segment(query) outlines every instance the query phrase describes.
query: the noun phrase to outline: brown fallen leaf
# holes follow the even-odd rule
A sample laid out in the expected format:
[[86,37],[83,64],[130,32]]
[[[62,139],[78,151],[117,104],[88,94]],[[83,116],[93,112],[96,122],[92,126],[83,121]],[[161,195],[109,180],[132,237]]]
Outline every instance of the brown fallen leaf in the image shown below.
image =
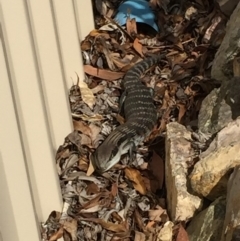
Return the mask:
[[92,142],[90,137],[84,134],[79,134],[79,135],[81,138],[81,145],[84,146],[82,145],[89,146],[91,149],[92,146]]
[[99,92],[103,91],[105,87],[102,85],[98,85],[92,89],[90,90],[94,93],[92,94],[97,94]]
[[63,235],[63,226],[61,226],[60,229],[49,238],[49,241],[54,241],[60,239]]
[[140,43],[138,38],[135,38],[133,45],[134,49],[139,53],[142,58],[143,56],[143,47],[141,43]]
[[135,36],[137,33],[137,27],[135,18],[131,19],[129,18],[131,17],[127,17],[126,25],[127,33],[131,36]]
[[99,224],[104,228],[107,230],[111,231],[115,233],[120,233],[124,232],[125,233],[127,231],[126,224],[125,222],[119,223],[121,224],[117,224],[110,222],[108,222],[102,219],[98,218],[78,218],[83,221],[88,221],[93,222]]
[[118,187],[116,183],[113,183],[111,189],[111,193],[113,197],[116,197],[118,192]]
[[115,72],[108,70],[96,68],[89,65],[84,65],[84,69],[85,73],[86,73],[93,76],[98,77],[98,78],[111,81],[119,79],[123,77],[125,73],[123,72]]
[[156,209],[152,210],[150,210],[148,211],[149,219],[154,221],[158,221],[165,222],[166,220],[167,219],[168,219],[167,211],[159,206],[157,206]]
[[73,120],[74,131],[75,130],[79,131],[86,135],[90,137],[92,137],[92,132],[88,125],[87,125],[82,121],[77,121]]
[[91,183],[87,185],[86,191],[87,195],[98,194],[100,190],[97,184],[93,183]]
[[79,76],[78,79],[78,85],[80,89],[82,100],[92,109],[96,102],[96,100],[92,92],[88,87],[88,86],[83,80],[79,80]]
[[95,170],[95,169],[92,163],[91,159],[90,157],[89,165],[86,175],[89,176],[91,176]]
[[187,110],[186,107],[186,105],[179,103],[177,105],[179,109],[178,120],[179,123],[181,123],[181,121]]
[[189,239],[188,235],[186,231],[180,222],[179,226],[178,235],[177,233],[176,241],[189,241]]
[[138,226],[138,227],[141,231],[145,231],[145,226],[142,215],[140,213],[137,208],[136,210],[135,208],[134,214],[134,218],[136,222],[136,223]]
[[146,239],[146,235],[145,234],[141,232],[135,231],[135,236],[134,241],[145,241]]
[[145,184],[141,175],[139,171],[135,169],[127,167],[125,169],[125,174],[127,178],[131,181],[132,181],[134,187],[140,194],[144,195],[148,192],[147,191]]
[[93,30],[89,33],[89,36],[96,37],[94,38],[99,37],[104,37],[106,39],[110,39],[110,38],[109,34],[105,32],[101,32],[100,30],[95,29]]
[[100,133],[101,129],[102,128],[98,126],[92,123],[89,125],[89,127],[91,130],[92,136],[91,136],[93,144],[95,142],[96,138],[97,138],[99,133]]
[[75,219],[71,219],[73,218],[69,219],[68,219],[64,222],[63,227],[67,232],[71,235],[72,241],[77,241],[77,231],[78,223],[77,225],[78,221]]

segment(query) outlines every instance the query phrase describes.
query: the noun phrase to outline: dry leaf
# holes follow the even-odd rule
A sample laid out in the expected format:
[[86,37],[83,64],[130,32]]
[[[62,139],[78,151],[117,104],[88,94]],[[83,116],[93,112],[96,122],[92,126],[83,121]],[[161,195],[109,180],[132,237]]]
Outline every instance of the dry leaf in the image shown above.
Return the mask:
[[96,102],[95,98],[91,90],[90,90],[85,82],[80,80],[79,82],[79,76],[78,78],[78,84],[80,89],[82,100],[92,109]]
[[98,30],[95,29],[93,30],[89,33],[89,36],[96,37],[94,38],[99,37],[104,37],[106,39],[110,39],[110,38],[109,34],[105,32],[101,32]]
[[133,46],[135,50],[139,53],[142,58],[143,56],[143,47],[141,43],[140,43],[138,38],[137,37],[134,41]]
[[127,32],[130,36],[138,34],[137,33],[137,27],[135,17],[134,19],[130,19],[128,16],[127,19],[126,24]]
[[127,167],[125,169],[125,174],[127,178],[133,182],[133,185],[134,187],[140,194],[145,195],[147,191],[146,188],[145,184],[141,175],[139,171],[135,169]]
[[85,145],[90,147],[91,149],[92,145],[92,142],[90,137],[84,134],[79,134],[79,135],[81,138],[81,146],[84,146]]
[[136,231],[135,232],[135,236],[134,241],[146,241],[146,237],[144,233]]
[[61,226],[59,230],[50,237],[49,241],[54,241],[60,239],[63,235],[63,226]]
[[91,158],[90,157],[89,165],[86,175],[88,176],[92,175],[95,170],[93,165],[92,162]]
[[77,229],[78,225],[77,224],[77,220],[75,219],[69,219],[65,221],[63,225],[64,229],[71,235],[72,241],[77,241]]
[[75,130],[79,131],[86,135],[90,137],[92,137],[92,132],[88,125],[84,122],[82,121],[77,121],[73,120],[74,131]]
[[95,68],[89,65],[84,65],[84,69],[85,73],[86,73],[93,76],[98,77],[98,78],[111,81],[119,79],[123,77],[125,73],[121,72],[115,72],[108,70]]
[[104,228],[108,230],[113,232],[118,233],[124,232],[124,234],[127,230],[126,225],[124,222],[119,224],[117,224],[110,222],[106,222],[105,220],[97,218],[80,218],[80,220],[93,222],[99,224]]
[[166,221],[166,217],[168,217],[167,212],[167,211],[159,206],[157,206],[155,210],[150,210],[148,211],[149,219],[155,221],[159,221],[164,222]]
[[100,133],[101,129],[102,128],[92,123],[89,125],[90,130],[91,129],[92,136],[91,136],[93,144],[97,138],[99,133]]
[[104,90],[105,87],[102,85],[98,85],[92,89],[91,90],[93,94],[96,94]]
[[91,183],[87,185],[86,191],[87,195],[98,194],[100,190],[98,186],[98,185],[95,184],[95,183]]
[[114,183],[112,184],[111,193],[113,197],[117,196],[118,191],[118,187],[116,183]]
[[181,222],[180,224],[177,236],[176,241],[189,241],[189,239],[188,235],[186,231],[182,225]]
[[185,105],[180,103],[178,104],[177,105],[179,109],[178,120],[179,123],[181,123],[181,121],[187,110]]

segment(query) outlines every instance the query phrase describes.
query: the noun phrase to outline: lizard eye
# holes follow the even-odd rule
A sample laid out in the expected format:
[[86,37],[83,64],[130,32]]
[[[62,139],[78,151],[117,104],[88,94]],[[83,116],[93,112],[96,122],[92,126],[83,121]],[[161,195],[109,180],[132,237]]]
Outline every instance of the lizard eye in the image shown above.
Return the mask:
[[112,150],[111,155],[111,159],[116,156],[117,152],[118,152],[118,148],[116,147]]

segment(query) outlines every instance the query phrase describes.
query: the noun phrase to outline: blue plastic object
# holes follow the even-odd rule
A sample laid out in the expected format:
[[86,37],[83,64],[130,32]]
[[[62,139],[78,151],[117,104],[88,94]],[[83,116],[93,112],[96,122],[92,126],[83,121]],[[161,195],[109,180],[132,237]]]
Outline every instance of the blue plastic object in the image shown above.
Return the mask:
[[159,30],[154,20],[155,20],[155,16],[152,10],[149,5],[149,2],[145,0],[128,0],[124,2],[119,6],[117,16],[116,14],[115,20],[118,24],[123,25],[127,24],[126,23],[127,17],[130,13],[130,19],[135,18],[137,23],[144,23],[150,26],[156,30],[157,31]]

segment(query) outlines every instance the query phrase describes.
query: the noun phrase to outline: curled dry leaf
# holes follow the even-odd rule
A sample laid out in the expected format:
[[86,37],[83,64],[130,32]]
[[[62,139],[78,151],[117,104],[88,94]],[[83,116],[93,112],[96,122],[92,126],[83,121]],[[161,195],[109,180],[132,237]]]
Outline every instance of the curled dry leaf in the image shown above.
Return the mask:
[[147,191],[145,184],[141,175],[139,171],[135,169],[127,167],[125,169],[125,174],[127,178],[131,181],[132,181],[134,187],[140,194],[144,195],[148,192]]
[[98,77],[98,78],[107,80],[111,81],[119,79],[123,77],[125,73],[123,72],[114,72],[109,70],[101,69],[96,68],[89,65],[84,65],[84,69],[85,73],[86,73],[93,76]]
[[138,38],[137,37],[134,41],[133,46],[135,50],[139,53],[142,58],[143,56],[143,47],[141,43],[140,43]]
[[91,160],[91,159],[90,157],[89,165],[86,175],[89,176],[91,176],[95,170]]
[[95,98],[92,92],[88,87],[88,86],[85,82],[80,80],[80,82],[78,77],[78,79],[78,83],[80,90],[82,99],[84,102],[85,103],[92,109],[96,102]]

